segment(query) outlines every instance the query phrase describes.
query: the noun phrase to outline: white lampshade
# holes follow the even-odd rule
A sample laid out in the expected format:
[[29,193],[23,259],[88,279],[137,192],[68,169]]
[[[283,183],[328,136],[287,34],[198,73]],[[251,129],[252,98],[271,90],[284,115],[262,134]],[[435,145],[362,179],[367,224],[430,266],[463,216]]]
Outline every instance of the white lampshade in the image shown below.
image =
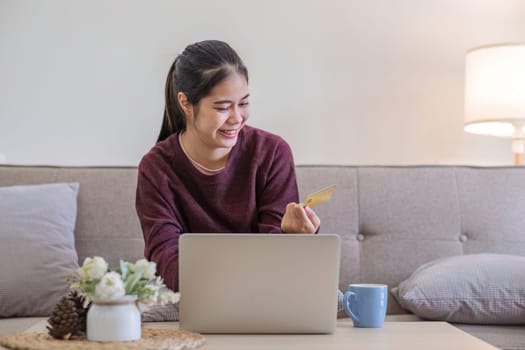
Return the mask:
[[525,138],[525,44],[505,44],[501,45],[486,46],[469,50],[466,57],[464,130],[470,133],[520,139]]

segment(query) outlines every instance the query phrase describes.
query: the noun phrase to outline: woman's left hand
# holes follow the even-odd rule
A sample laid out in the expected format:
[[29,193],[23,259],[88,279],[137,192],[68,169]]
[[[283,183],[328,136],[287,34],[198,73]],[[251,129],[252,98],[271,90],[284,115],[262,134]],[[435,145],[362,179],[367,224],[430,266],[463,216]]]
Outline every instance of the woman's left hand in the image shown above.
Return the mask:
[[320,220],[316,213],[310,208],[297,203],[292,202],[287,205],[286,210],[281,222],[281,231],[284,233],[313,233],[317,232],[320,224]]

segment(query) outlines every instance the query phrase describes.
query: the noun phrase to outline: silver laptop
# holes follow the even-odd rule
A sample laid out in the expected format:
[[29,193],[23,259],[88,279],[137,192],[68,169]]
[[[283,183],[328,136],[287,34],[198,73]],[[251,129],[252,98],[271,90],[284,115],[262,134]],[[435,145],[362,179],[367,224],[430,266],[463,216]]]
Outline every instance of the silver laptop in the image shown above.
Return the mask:
[[334,234],[184,234],[180,237],[179,250],[180,328],[203,333],[331,333],[335,330],[337,311],[337,297],[340,256],[340,238]]

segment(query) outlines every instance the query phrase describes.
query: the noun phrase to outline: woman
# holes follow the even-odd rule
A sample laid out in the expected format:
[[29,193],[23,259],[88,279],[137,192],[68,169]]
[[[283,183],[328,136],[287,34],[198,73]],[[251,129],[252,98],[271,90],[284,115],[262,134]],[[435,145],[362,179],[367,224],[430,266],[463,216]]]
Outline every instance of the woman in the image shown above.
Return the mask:
[[157,263],[158,271],[169,288],[178,292],[178,239],[181,234],[189,232],[315,233],[321,222],[313,210],[298,203],[298,193],[293,158],[290,148],[284,140],[277,136],[246,125],[249,115],[248,72],[239,56],[228,44],[220,41],[204,41],[190,45],[176,58],[169,71],[166,83],[165,94],[166,103],[161,130],[156,144],[142,159],[139,166],[136,205],[145,240],[145,258]]

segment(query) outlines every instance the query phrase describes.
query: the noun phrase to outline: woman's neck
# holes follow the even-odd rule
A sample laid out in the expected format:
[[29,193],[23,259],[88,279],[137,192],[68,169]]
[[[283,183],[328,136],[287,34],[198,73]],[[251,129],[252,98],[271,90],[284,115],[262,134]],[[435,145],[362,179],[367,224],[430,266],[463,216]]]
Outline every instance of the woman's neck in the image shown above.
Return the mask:
[[194,138],[186,131],[181,134],[180,142],[186,154],[195,162],[207,169],[211,170],[215,170],[224,168],[231,152],[231,148],[210,148],[203,144],[198,140]]

